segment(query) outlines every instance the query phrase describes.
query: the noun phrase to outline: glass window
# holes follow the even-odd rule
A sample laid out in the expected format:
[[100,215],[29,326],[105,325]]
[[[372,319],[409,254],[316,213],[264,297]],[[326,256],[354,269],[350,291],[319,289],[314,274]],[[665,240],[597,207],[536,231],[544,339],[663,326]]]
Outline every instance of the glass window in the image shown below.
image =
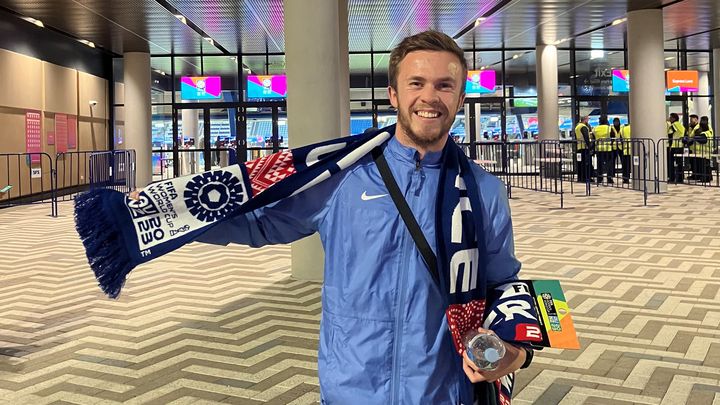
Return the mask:
[[171,64],[172,62],[170,57],[151,57],[151,101],[153,104],[166,103],[172,103],[171,84],[172,86],[171,77]]
[[576,63],[576,95],[581,96],[596,96],[619,95],[627,94],[626,90],[617,84],[613,89],[613,70],[624,70],[624,52],[618,51],[590,50],[592,51],[578,51],[575,53]]
[[506,133],[508,139],[532,139],[538,136],[537,97],[517,98],[507,100],[508,105],[506,119]]
[[366,100],[372,98],[371,89],[371,58],[370,54],[349,54],[350,80],[350,100]]
[[536,78],[536,58],[534,49],[525,51],[509,51],[505,53],[506,72],[505,85],[506,96],[511,98],[515,97],[524,96],[537,97]]
[[[471,84],[466,87],[466,91],[467,97],[502,97],[502,51],[493,51],[491,52],[475,52],[474,57],[472,52],[465,52],[465,58],[468,64],[469,71],[473,71],[470,76],[470,82],[475,82],[475,85]],[[491,87],[489,83],[495,83]],[[493,74],[488,72],[495,72]]]
[[[231,56],[202,56],[198,57],[175,57],[175,68],[176,102],[226,102],[239,101],[238,95],[239,89],[237,77],[238,73],[237,57]],[[202,80],[198,79],[190,79],[190,77],[213,77],[213,79]]]
[[390,53],[374,54],[374,77],[375,99],[388,99],[388,70]]

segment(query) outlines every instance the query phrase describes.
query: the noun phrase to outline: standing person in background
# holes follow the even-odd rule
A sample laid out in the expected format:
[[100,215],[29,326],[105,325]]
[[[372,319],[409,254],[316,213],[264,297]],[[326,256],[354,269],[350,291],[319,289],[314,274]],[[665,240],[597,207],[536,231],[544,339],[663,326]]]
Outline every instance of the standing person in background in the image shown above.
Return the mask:
[[595,150],[597,151],[598,159],[598,164],[597,183],[601,185],[603,176],[607,175],[607,184],[613,184],[614,170],[614,141],[611,140],[611,128],[608,119],[606,115],[601,115],[599,119],[599,125],[592,130],[595,137],[596,145]]
[[691,146],[695,155],[695,166],[693,169],[693,174],[695,179],[703,183],[712,181],[711,151],[713,150],[713,140],[714,134],[712,129],[709,125],[709,120],[707,116],[702,116],[693,137],[690,141],[693,142]]
[[631,142],[631,130],[630,121],[620,129],[620,147],[619,149],[622,168],[622,176],[624,184],[628,184],[630,180],[631,168],[632,145]]
[[[684,148],[689,148],[691,152],[695,153],[695,146],[694,137],[699,134],[699,117],[695,114],[691,114],[688,128],[687,128],[685,137],[683,139],[683,144]],[[698,156],[693,156],[689,158],[690,160],[692,174],[688,176],[688,180],[697,180],[697,175],[700,170],[701,162],[702,158]]]
[[668,183],[682,183],[684,177],[683,146],[683,142],[682,142],[686,132],[685,128],[679,120],[679,117],[677,113],[671,113],[669,117],[667,157],[666,161],[668,173]]
[[620,141],[621,136],[620,134],[622,126],[621,125],[620,118],[616,117],[613,119],[613,123],[611,127],[610,137],[612,140],[612,152],[613,152],[611,164],[613,169],[613,175],[616,169],[617,161],[622,159],[622,153]]
[[580,121],[576,126],[574,130],[575,140],[576,140],[578,157],[576,166],[577,182],[587,182],[591,176],[591,153],[590,149],[591,143],[591,136],[588,116],[582,116]]

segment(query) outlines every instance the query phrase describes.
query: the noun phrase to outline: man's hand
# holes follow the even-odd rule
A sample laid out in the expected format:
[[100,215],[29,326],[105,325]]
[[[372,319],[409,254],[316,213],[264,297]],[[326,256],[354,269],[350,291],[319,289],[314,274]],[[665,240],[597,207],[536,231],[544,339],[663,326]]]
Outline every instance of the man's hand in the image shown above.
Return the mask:
[[[525,362],[526,354],[525,350],[503,341],[506,349],[506,353],[495,370],[489,371],[481,370],[467,357],[467,352],[463,353],[463,368],[470,381],[474,383],[485,381],[490,382],[494,381],[519,369]],[[479,327],[478,331],[482,333],[493,333],[493,332]]]
[[140,198],[139,194],[140,192],[139,190],[135,190],[131,192],[130,192],[128,196],[129,198],[133,200],[138,201]]

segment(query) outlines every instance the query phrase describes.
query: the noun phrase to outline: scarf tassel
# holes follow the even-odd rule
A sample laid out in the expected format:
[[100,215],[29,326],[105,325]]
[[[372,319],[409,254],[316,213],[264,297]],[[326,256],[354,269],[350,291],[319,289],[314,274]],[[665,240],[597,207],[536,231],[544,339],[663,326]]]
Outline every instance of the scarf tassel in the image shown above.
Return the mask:
[[112,213],[105,212],[104,200],[115,198],[125,198],[120,194],[113,195],[111,190],[93,190],[76,196],[74,213],[76,227],[86,251],[89,263],[102,290],[111,298],[117,298],[128,274],[133,268],[130,258],[121,234],[120,228],[114,223]]

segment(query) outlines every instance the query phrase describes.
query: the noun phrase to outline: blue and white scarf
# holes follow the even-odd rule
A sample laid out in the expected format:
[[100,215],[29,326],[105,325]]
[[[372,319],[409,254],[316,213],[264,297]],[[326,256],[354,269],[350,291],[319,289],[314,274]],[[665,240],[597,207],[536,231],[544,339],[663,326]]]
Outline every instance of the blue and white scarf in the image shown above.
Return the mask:
[[[140,192],[138,200],[134,200],[122,193],[111,190],[94,190],[77,197],[75,205],[76,227],[85,247],[89,262],[103,291],[112,298],[117,298],[128,274],[135,267],[181,247],[215,224],[300,193],[351,166],[361,158],[386,142],[394,135],[395,125],[359,136],[346,137],[281,152],[249,162],[198,174],[153,183]],[[482,326],[485,315],[493,313],[493,308],[486,308],[485,240],[480,192],[469,161],[462,150],[449,139],[444,149],[436,209],[438,271],[441,291],[447,291],[446,314],[455,346],[460,355],[464,350],[461,337],[465,331]],[[509,403],[512,387],[511,382],[488,384],[498,403]],[[518,318],[492,326],[500,337],[508,341],[517,341],[514,325]],[[464,403],[473,403],[468,397]]]

